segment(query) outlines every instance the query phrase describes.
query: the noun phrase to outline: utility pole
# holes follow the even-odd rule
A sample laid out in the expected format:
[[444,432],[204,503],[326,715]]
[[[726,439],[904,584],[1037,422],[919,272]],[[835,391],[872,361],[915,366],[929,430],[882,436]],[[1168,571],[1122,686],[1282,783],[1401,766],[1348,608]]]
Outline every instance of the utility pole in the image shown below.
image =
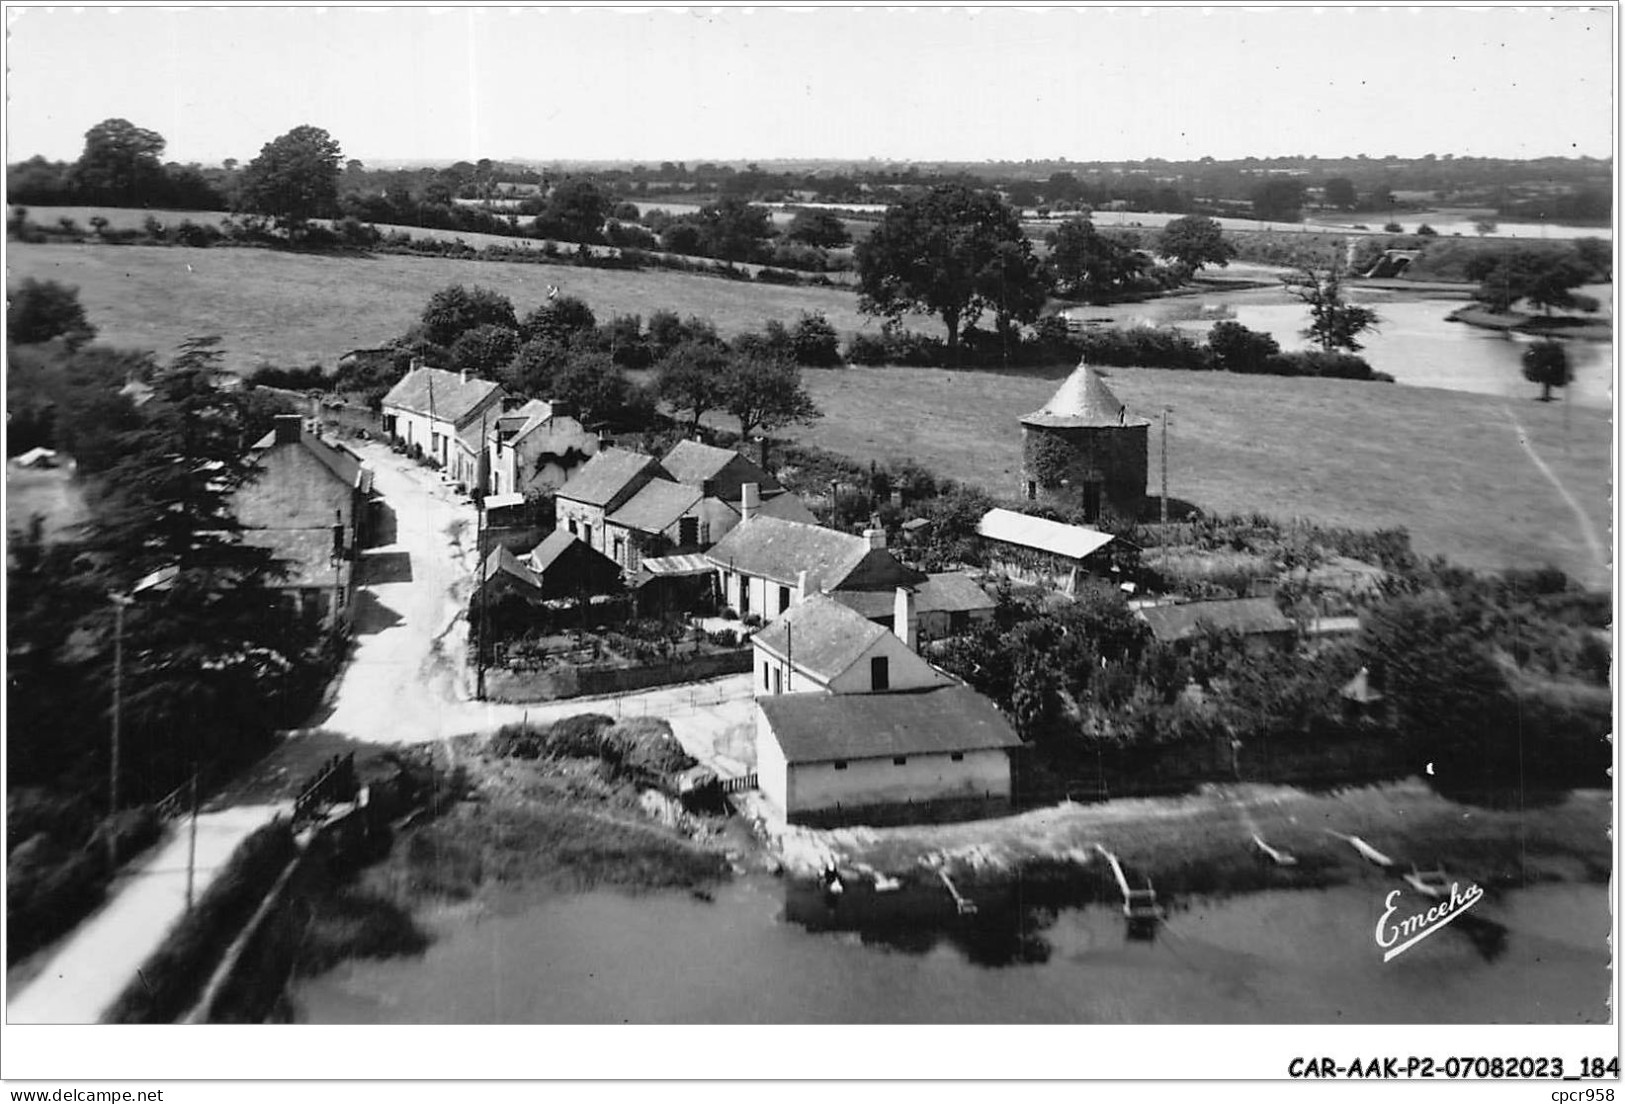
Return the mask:
[[[484,568],[486,560],[485,538],[487,513],[484,480],[477,469],[475,477],[481,479],[480,492],[476,503],[477,513],[476,541],[477,557],[477,573],[476,580],[479,587],[479,623],[476,638],[476,700],[485,701],[485,660],[487,633],[487,599],[488,581]],[[482,413],[481,442],[481,467],[485,466],[486,451],[488,447],[486,416]]]
[[122,701],[123,647],[124,609],[132,600],[131,596],[114,593],[110,596],[114,606],[114,675],[112,692],[111,745],[109,785],[109,826],[107,841],[110,869],[116,870],[118,862],[116,818],[119,807],[118,793],[120,766],[120,748]]
[[1161,488],[1160,521],[1165,526],[1169,520],[1168,499],[1168,417],[1172,408],[1164,406],[1162,410],[1161,459]]
[[196,762],[194,760],[190,786],[190,801],[191,807],[189,837],[189,847],[187,873],[186,908],[189,913],[193,907],[198,814],[198,775]]

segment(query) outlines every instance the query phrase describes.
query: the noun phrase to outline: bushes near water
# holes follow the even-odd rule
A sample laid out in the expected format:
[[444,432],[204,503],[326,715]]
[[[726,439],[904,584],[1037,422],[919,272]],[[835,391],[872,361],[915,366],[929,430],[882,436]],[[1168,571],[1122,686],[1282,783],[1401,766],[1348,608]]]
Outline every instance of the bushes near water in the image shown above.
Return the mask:
[[491,754],[504,758],[535,759],[544,757],[598,759],[608,765],[614,778],[623,778],[640,785],[673,792],[675,775],[695,765],[696,761],[683,750],[666,721],[655,718],[631,718],[620,722],[601,714],[582,714],[563,719],[548,727],[514,723],[500,728],[487,747]]

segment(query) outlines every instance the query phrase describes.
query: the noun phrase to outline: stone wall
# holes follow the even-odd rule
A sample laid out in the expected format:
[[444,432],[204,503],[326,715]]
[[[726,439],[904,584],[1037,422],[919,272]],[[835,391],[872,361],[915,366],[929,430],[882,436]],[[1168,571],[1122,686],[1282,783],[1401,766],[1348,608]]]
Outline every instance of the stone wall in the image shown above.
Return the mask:
[[578,667],[536,672],[516,672],[504,670],[489,670],[486,675],[486,698],[494,702],[523,703],[622,693],[746,672],[751,669],[751,649],[740,649],[671,663],[630,667]]
[[[1149,427],[1145,425],[1066,428],[1023,426],[1023,463],[1019,496],[1029,501],[1029,484],[1035,484],[1036,501],[1055,506],[1085,507],[1085,484],[1100,484],[1100,515],[1138,521],[1144,506],[1148,476]],[[1062,441],[1070,458],[1056,485],[1046,487],[1039,477],[1035,454],[1043,439]]]

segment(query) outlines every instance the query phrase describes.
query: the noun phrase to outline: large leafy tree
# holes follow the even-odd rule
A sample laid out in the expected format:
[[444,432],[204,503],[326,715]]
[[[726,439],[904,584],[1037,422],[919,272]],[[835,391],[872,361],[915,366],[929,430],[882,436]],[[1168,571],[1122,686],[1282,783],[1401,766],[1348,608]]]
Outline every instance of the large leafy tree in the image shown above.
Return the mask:
[[723,408],[739,421],[741,437],[748,438],[757,430],[769,433],[793,424],[807,424],[821,416],[821,412],[803,386],[799,367],[789,360],[746,353],[733,355],[728,362]]
[[787,239],[822,248],[838,248],[850,243],[851,237],[844,224],[838,216],[828,211],[805,209],[796,212],[786,231]]
[[1224,239],[1220,225],[1216,220],[1205,216],[1189,215],[1169,222],[1159,234],[1157,249],[1163,255],[1172,258],[1193,273],[1210,263],[1224,268],[1235,254],[1234,246]]
[[163,184],[164,173],[160,158],[166,144],[165,139],[156,132],[138,127],[121,117],[103,121],[86,132],[84,150],[72,173],[74,183],[82,198],[101,203],[134,205],[140,203]]
[[548,197],[541,216],[565,240],[580,242],[597,242],[603,240],[602,228],[612,206],[611,197],[590,180],[583,178],[570,178],[556,185]]
[[1557,341],[1548,339],[1531,345],[1522,354],[1523,374],[1527,380],[1542,386],[1541,402],[1551,402],[1552,389],[1564,387],[1572,380],[1572,370],[1566,349]]
[[1578,252],[1556,252],[1549,250],[1518,249],[1494,254],[1480,254],[1468,262],[1464,274],[1480,283],[1473,296],[1497,314],[1507,311],[1521,298],[1550,315],[1553,309],[1595,311],[1598,305],[1595,299],[1574,291],[1594,277],[1594,270]]
[[308,125],[301,125],[266,144],[244,170],[241,183],[241,202],[246,210],[271,216],[292,233],[301,232],[310,219],[338,214],[338,185],[343,157],[339,144],[323,129]]
[[730,354],[725,347],[712,343],[688,339],[679,344],[666,354],[659,363],[655,386],[657,396],[679,414],[688,414],[691,433],[696,430],[705,413],[722,408],[727,398],[730,379]]
[[449,286],[431,296],[421,315],[414,336],[433,345],[448,349],[464,333],[484,325],[492,325],[515,331],[521,329],[511,300],[498,292],[477,286],[471,289],[458,284]]
[[1025,322],[1035,318],[1045,290],[1042,270],[1031,260],[1031,245],[1024,236],[1016,212],[995,193],[974,190],[961,184],[945,184],[892,205],[869,237],[855,249],[863,312],[897,321],[910,310],[936,315],[946,327],[948,345],[957,359],[961,332],[986,310],[997,310],[1008,319]]
[[1049,250],[1048,261],[1060,292],[1088,300],[1107,298],[1132,286],[1145,270],[1146,259],[1135,247],[1133,241],[1122,236],[1102,234],[1087,216],[1067,219],[1045,237]]
[[1374,309],[1347,302],[1343,291],[1341,266],[1335,263],[1325,270],[1308,267],[1301,268],[1281,278],[1286,290],[1310,308],[1311,324],[1302,331],[1302,336],[1318,345],[1327,353],[1343,350],[1356,353],[1363,347],[1358,339],[1361,334],[1375,327],[1380,319]]

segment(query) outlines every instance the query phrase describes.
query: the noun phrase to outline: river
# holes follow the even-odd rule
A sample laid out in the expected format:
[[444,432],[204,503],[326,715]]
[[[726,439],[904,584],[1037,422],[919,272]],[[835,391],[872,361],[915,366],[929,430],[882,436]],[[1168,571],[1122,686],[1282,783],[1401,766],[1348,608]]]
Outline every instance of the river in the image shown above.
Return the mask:
[[[1414,293],[1361,288],[1351,292],[1349,300],[1373,307],[1380,317],[1376,330],[1361,336],[1361,354],[1375,370],[1390,374],[1401,384],[1530,399],[1540,392],[1522,376],[1521,355],[1533,338],[1483,329],[1445,320],[1452,311],[1466,305],[1461,299],[1418,298]],[[1169,324],[1202,338],[1218,318],[1230,318],[1253,330],[1270,333],[1287,350],[1308,348],[1300,332],[1308,323],[1308,308],[1281,289],[1252,289],[1240,291],[1220,291],[1109,306],[1073,308],[1066,313],[1076,318],[1107,320],[1116,325]],[[1612,403],[1614,350],[1613,341],[1565,340],[1575,380],[1562,394],[1578,405],[1609,410]]]
[[296,1017],[311,1023],[1127,1023],[1332,1023],[1607,1022],[1610,914],[1606,886],[1552,883],[1491,898],[1387,964],[1373,936],[1387,894],[1402,883],[1373,875],[1349,885],[1325,890],[1279,890],[1178,906],[1152,939],[1131,936],[1115,908],[1035,905],[1017,892],[982,902],[978,916],[959,918],[941,889],[925,885],[831,903],[815,890],[752,874],[718,890],[711,904],[673,893],[631,896],[605,890],[569,895],[514,893],[480,917],[442,920],[440,937],[421,959],[350,963],[294,988]]

